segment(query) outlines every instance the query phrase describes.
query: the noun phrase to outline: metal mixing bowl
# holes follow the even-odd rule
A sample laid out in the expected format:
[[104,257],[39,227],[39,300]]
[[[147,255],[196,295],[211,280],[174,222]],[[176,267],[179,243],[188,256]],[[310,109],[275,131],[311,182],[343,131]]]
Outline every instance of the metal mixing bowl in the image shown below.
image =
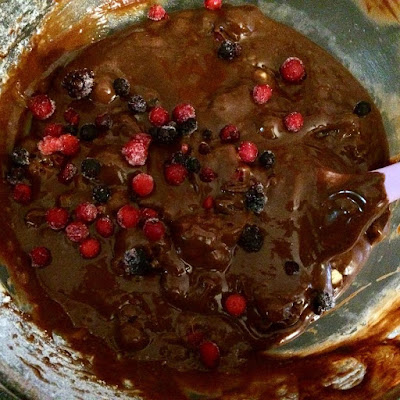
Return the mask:
[[[266,14],[297,29],[340,59],[371,93],[382,112],[389,139],[391,156],[400,154],[400,69],[400,7],[396,1],[365,0],[369,7],[360,7],[365,1],[338,0],[334,2],[326,0],[266,0],[262,1],[228,1],[233,4],[250,3],[259,5]],[[10,296],[6,269],[0,266],[0,277],[4,287],[0,294],[0,338],[3,347],[0,353],[0,381],[4,388],[0,398],[5,399],[115,399],[135,398],[135,390],[129,387],[123,392],[97,381],[85,369],[85,362],[81,355],[74,353],[60,337],[49,338],[15,310]],[[280,353],[292,356],[314,351],[324,344],[346,340],[350,335],[357,336],[379,310],[399,297],[400,282],[399,271],[400,242],[397,231],[400,221],[400,207],[394,207],[389,236],[376,247],[368,262],[351,287],[339,301],[347,299],[343,305],[311,326],[305,334],[279,349]],[[67,31],[70,25],[79,21],[82,15],[89,14],[96,23],[96,31],[91,39],[96,40],[135,21],[143,16],[143,7],[133,14],[128,10],[122,13],[120,7],[135,1],[87,0],[75,0],[55,2],[51,0],[0,0],[0,83],[5,83],[7,79],[6,71],[17,62],[22,50],[28,46],[31,37],[40,27],[48,13],[59,25],[60,33]],[[168,10],[202,6],[202,1],[172,1],[164,2]],[[380,19],[370,18],[364,10],[381,13]],[[101,13],[99,6],[109,4],[109,13]],[[394,337],[399,332],[395,330],[390,337]],[[390,398],[400,398],[393,393]]]

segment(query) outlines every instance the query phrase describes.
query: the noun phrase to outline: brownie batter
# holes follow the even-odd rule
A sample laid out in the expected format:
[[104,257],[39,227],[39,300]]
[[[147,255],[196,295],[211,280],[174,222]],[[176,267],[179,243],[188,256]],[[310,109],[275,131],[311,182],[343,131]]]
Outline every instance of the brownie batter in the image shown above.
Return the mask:
[[[147,21],[85,49],[70,63],[42,79],[30,101],[12,155],[3,156],[4,183],[1,192],[2,256],[7,262],[9,253],[20,255],[17,262],[8,263],[15,285],[28,298],[34,320],[46,329],[64,334],[75,347],[95,356],[92,364],[101,378],[117,383],[130,376],[138,387],[166,399],[161,388],[153,385],[161,365],[171,371],[192,371],[218,368],[220,372],[237,373],[257,352],[283,343],[299,335],[311,322],[333,307],[337,296],[350,284],[384,230],[388,214],[382,175],[370,171],[388,164],[388,149],[380,114],[361,85],[330,55],[298,33],[265,17],[256,7],[224,7],[221,11],[193,10],[175,13],[160,21]],[[67,211],[69,224],[79,219],[77,207],[85,203],[96,204],[96,221],[84,221],[95,244],[84,241],[80,232],[75,243],[69,229],[49,227],[48,210],[57,207]],[[306,71],[303,78],[290,83],[280,67],[291,56],[301,60]],[[55,101],[55,112],[40,121],[33,99],[40,93]],[[154,182],[154,190],[144,197],[132,188],[132,180],[140,172],[150,175]],[[51,254],[51,260],[42,266],[32,265],[32,250],[44,246]],[[252,90],[258,85],[268,85],[273,94],[265,104],[258,104]],[[130,228],[119,210],[128,204],[141,214]],[[14,202],[16,186],[23,184],[32,188],[31,200]],[[57,146],[66,134],[79,138],[77,153]],[[292,130],[285,117],[294,112],[301,113],[305,123]],[[168,111],[168,118],[157,128],[152,110],[159,106]],[[98,220],[107,217],[114,229],[108,236],[99,227]],[[165,232],[154,240],[145,227],[152,223]],[[179,104],[191,105],[179,114]],[[255,147],[259,155],[248,160]]]

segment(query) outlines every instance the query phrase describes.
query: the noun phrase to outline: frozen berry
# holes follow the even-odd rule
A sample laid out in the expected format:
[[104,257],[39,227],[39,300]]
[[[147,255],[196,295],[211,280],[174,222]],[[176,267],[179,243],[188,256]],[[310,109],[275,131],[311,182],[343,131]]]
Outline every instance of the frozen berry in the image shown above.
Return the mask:
[[97,129],[101,131],[105,131],[112,128],[113,122],[110,114],[108,113],[104,113],[97,116],[96,115],[95,121],[95,125]]
[[142,223],[149,219],[158,217],[158,213],[156,210],[149,208],[144,208],[140,210],[140,220]]
[[206,182],[208,183],[213,181],[217,178],[217,174],[214,171],[214,170],[209,167],[203,167],[200,171],[199,176],[201,181]]
[[178,186],[184,182],[187,176],[187,171],[185,167],[183,165],[179,164],[172,164],[165,167],[164,172],[165,178],[168,184],[176,186]]
[[93,238],[88,238],[84,240],[83,240],[79,247],[80,254],[81,254],[83,258],[90,259],[94,258],[99,254],[101,250],[101,246],[99,241],[97,239]]
[[220,361],[220,353],[219,348],[214,342],[208,341],[206,341],[201,344],[199,349],[200,353],[200,358],[205,367],[210,368],[208,369],[213,369],[217,367]]
[[50,136],[57,137],[61,136],[64,132],[64,128],[62,124],[58,123],[51,123],[47,125],[46,126],[44,130],[44,136]]
[[15,165],[20,166],[28,166],[30,163],[30,156],[29,151],[25,149],[20,147],[15,147],[11,154],[11,160]]
[[252,163],[257,159],[258,153],[258,149],[256,145],[252,142],[246,141],[247,142],[242,142],[240,146],[239,145],[238,153],[241,160],[246,163]]
[[91,158],[87,158],[82,161],[81,166],[81,171],[83,176],[88,179],[95,179],[99,174],[101,169],[101,165],[99,161],[95,159]]
[[204,142],[203,142],[199,144],[198,151],[201,155],[206,155],[210,153],[211,151],[210,145]]
[[92,192],[92,196],[94,200],[98,203],[107,203],[111,196],[111,191],[109,187],[105,185],[98,185],[93,188]]
[[335,304],[335,303],[334,299],[332,295],[326,292],[321,291],[317,291],[314,296],[313,303],[312,301],[312,306],[313,310],[316,315],[320,315],[325,312],[333,308]]
[[180,151],[173,153],[173,154],[171,158],[171,163],[174,164],[180,164],[185,165],[188,159],[188,156],[181,151]]
[[177,129],[180,135],[185,136],[189,136],[193,134],[198,128],[198,124],[196,119],[194,118],[190,118],[185,121],[179,124],[178,123]]
[[161,144],[168,145],[172,144],[178,139],[180,135],[179,134],[175,127],[171,125],[165,125],[163,126],[158,128],[156,127],[152,127],[149,132],[153,138],[156,143]]
[[297,83],[302,81],[306,77],[306,73],[305,68],[303,62],[299,58],[295,57],[290,57],[284,61],[280,68],[280,73],[283,79],[288,82],[293,83]]
[[67,225],[65,229],[66,234],[67,238],[73,242],[80,242],[87,238],[89,235],[89,230],[88,228],[83,222],[79,221],[74,221]]
[[240,138],[240,133],[238,129],[235,125],[226,125],[220,132],[220,138],[223,143],[232,143],[237,142]]
[[144,197],[150,195],[154,189],[154,180],[152,176],[148,174],[144,173],[140,173],[132,178],[132,188],[135,194],[136,194],[141,197]]
[[55,110],[55,102],[48,97],[48,96],[43,94],[39,94],[34,96],[29,100],[28,105],[29,110],[31,111],[34,117],[39,120],[45,120],[51,117]]
[[63,127],[63,133],[66,134],[70,134],[74,136],[77,136],[78,134],[78,126],[76,125],[68,124]]
[[170,120],[168,111],[162,107],[158,106],[151,109],[149,113],[149,121],[155,126],[160,127],[167,124]]
[[80,147],[80,144],[79,139],[74,136],[69,134],[66,134],[59,137],[60,141],[61,153],[68,156],[72,156],[76,155],[79,151]]
[[72,181],[74,177],[78,172],[78,168],[72,163],[67,163],[61,170],[58,176],[58,180],[62,183],[67,184]]
[[371,104],[369,102],[363,101],[359,101],[361,102],[357,103],[353,111],[353,113],[360,117],[364,117],[368,115],[372,110]]
[[152,140],[151,136],[143,133],[139,133],[134,136],[128,143],[126,143],[122,149],[122,154],[125,158],[128,163],[132,166],[141,166],[146,164],[148,153],[148,149]]
[[238,294],[232,294],[227,297],[227,298],[225,302],[225,308],[227,312],[231,315],[235,317],[239,317],[240,316],[245,312],[247,303],[245,298],[242,295]]
[[152,218],[150,219],[149,219],[145,222],[143,227],[143,231],[147,239],[151,241],[158,241],[160,240],[164,237],[165,233],[165,228],[164,224],[158,219],[156,218]]
[[9,171],[7,172],[6,177],[6,181],[10,184],[15,186],[18,182],[19,183],[25,179],[25,169],[21,167],[11,167]]
[[97,218],[98,212],[97,208],[94,204],[87,202],[79,204],[75,210],[76,219],[80,221],[88,223],[92,222]]
[[32,249],[30,253],[31,263],[33,267],[43,267],[48,266],[51,262],[52,259],[50,250],[45,247],[36,247]]
[[81,99],[90,95],[93,89],[94,85],[94,72],[86,68],[83,69],[75,70],[68,73],[64,78],[62,82],[62,87],[66,89],[69,96],[75,99]]
[[42,140],[38,142],[38,149],[41,153],[43,155],[50,155],[62,150],[62,146],[61,139],[56,137],[49,136],[45,136]]
[[125,252],[123,259],[124,269],[125,274],[129,276],[132,275],[137,275],[142,276],[148,274],[151,270],[151,265],[146,253],[145,250],[139,247],[135,247]]
[[256,214],[260,214],[264,209],[267,199],[264,193],[263,185],[260,183],[252,186],[245,194],[245,205],[248,210],[252,211]]
[[114,80],[113,85],[114,90],[117,96],[124,97],[128,95],[129,95],[130,90],[130,86],[129,81],[123,78],[118,78]]
[[260,156],[259,155],[259,160],[258,160],[261,166],[262,166],[267,170],[272,168],[275,164],[275,156],[273,152],[268,150],[263,152],[262,152]]
[[140,213],[138,209],[130,205],[126,205],[122,207],[118,210],[117,217],[117,221],[119,225],[123,228],[127,229],[136,227],[139,221],[140,217]]
[[67,123],[75,126],[79,124],[80,118],[80,117],[77,111],[71,107],[69,107],[64,113],[64,118]]
[[199,173],[201,169],[201,165],[199,160],[197,158],[193,157],[189,157],[185,162],[185,164],[184,164],[188,171],[192,173]]
[[24,205],[28,204],[31,200],[32,196],[32,192],[31,187],[23,183],[17,183],[14,188],[13,193],[13,199],[17,202]]
[[241,234],[238,242],[239,246],[243,248],[247,252],[256,252],[260,251],[264,243],[264,234],[258,226],[254,225],[246,225]]
[[196,117],[196,113],[194,107],[191,105],[186,103],[182,103],[182,104],[177,105],[174,109],[172,113],[173,117],[173,120],[179,124],[181,124],[189,119],[193,118],[194,120]]
[[95,125],[93,124],[86,124],[81,127],[79,137],[80,135],[80,139],[84,141],[92,141],[98,137],[98,131]]
[[300,267],[298,263],[294,261],[286,261],[284,265],[284,268],[287,275],[291,276],[299,273],[300,269]]
[[240,56],[241,52],[241,47],[238,42],[234,42],[230,40],[224,40],[221,44],[218,50],[218,57],[222,59],[230,61],[234,59],[239,56]]
[[138,95],[133,95],[135,96],[130,97],[128,101],[128,109],[132,112],[136,114],[137,113],[142,113],[146,112],[147,108],[147,103],[142,96]]
[[303,126],[304,122],[304,120],[302,114],[298,112],[293,112],[284,117],[284,122],[285,128],[290,132],[295,132],[293,133],[300,131]]
[[207,210],[212,209],[214,206],[215,202],[213,197],[212,196],[208,196],[204,199],[203,204],[203,208]]
[[95,227],[97,232],[103,237],[107,238],[112,236],[114,232],[114,225],[110,218],[108,217],[100,217],[95,223]]
[[205,0],[204,3],[205,8],[211,10],[216,10],[221,9],[222,5],[222,0]]
[[205,141],[209,141],[211,140],[213,136],[213,132],[211,130],[207,129],[205,129],[202,134],[203,140]]
[[252,94],[254,102],[261,105],[266,103],[271,99],[272,95],[272,89],[269,85],[265,84],[266,85],[258,85],[253,88]]
[[152,6],[151,6],[148,12],[148,18],[154,21],[159,21],[165,18],[167,14],[165,10],[161,5],[155,4]]
[[61,208],[55,207],[57,208],[52,208],[46,211],[46,221],[50,228],[54,230],[60,230],[65,228],[67,224],[69,219],[69,215],[67,210],[63,208]]

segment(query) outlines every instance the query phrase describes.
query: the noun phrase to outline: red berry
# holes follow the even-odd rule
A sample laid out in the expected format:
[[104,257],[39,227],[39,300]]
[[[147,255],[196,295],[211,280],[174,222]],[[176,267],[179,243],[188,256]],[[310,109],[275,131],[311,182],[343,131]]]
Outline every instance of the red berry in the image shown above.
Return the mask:
[[39,151],[44,155],[50,155],[56,152],[61,151],[62,147],[62,146],[60,138],[56,137],[49,136],[45,136],[40,142],[39,140],[38,147]]
[[58,178],[60,182],[66,184],[72,181],[73,177],[78,173],[78,169],[75,165],[71,163],[67,163],[62,169],[59,174]]
[[38,94],[40,95],[33,96],[29,101],[28,107],[31,112],[36,119],[43,120],[48,119],[54,113],[55,109],[55,102],[48,97],[49,96],[42,94]]
[[191,150],[190,145],[186,143],[183,143],[181,146],[181,152],[184,154],[189,154]]
[[76,110],[70,107],[64,113],[64,118],[67,123],[73,125],[78,125],[80,120],[80,117]]
[[35,267],[43,267],[47,266],[51,263],[51,259],[52,259],[50,250],[45,247],[35,247],[35,248],[31,250],[30,254],[32,266]]
[[162,107],[156,107],[152,108],[149,114],[149,121],[154,125],[158,127],[165,125],[169,122],[169,114],[167,110],[166,110]]
[[148,174],[144,173],[140,173],[132,178],[132,188],[134,192],[135,193],[141,197],[143,197],[147,196],[153,192],[154,188],[154,180],[152,176]]
[[96,221],[95,226],[96,229],[99,234],[104,237],[107,238],[112,236],[114,232],[114,227],[113,223],[110,218],[106,217],[101,217]]
[[172,164],[165,167],[164,172],[165,178],[168,184],[176,186],[178,186],[184,182],[187,176],[187,171],[185,167],[183,165],[179,164]]
[[186,337],[186,340],[189,345],[194,348],[198,348],[203,341],[205,336],[204,332],[199,331],[195,331],[193,332],[189,332]]
[[93,238],[87,238],[89,239],[85,239],[80,245],[79,248],[80,254],[81,254],[83,258],[90,259],[94,258],[100,253],[101,249],[101,245],[99,241],[97,239]]
[[196,117],[196,113],[194,107],[189,104],[184,103],[177,105],[174,109],[172,113],[174,121],[178,123],[182,123],[186,121],[191,118],[195,118]]
[[265,84],[266,85],[258,85],[253,88],[252,94],[254,102],[261,105],[266,103],[271,99],[272,95],[272,89],[269,85]]
[[141,222],[144,222],[149,219],[158,217],[158,213],[156,210],[149,208],[144,208],[140,210],[140,218]]
[[24,205],[28,204],[31,200],[32,196],[32,192],[31,187],[27,185],[22,183],[17,183],[19,184],[16,184],[13,190],[13,199],[17,202]]
[[199,175],[200,180],[204,182],[211,182],[217,178],[217,174],[209,167],[203,167],[200,172]]
[[205,0],[204,3],[205,8],[211,10],[217,10],[221,8],[222,6],[222,0]]
[[290,57],[282,64],[280,68],[280,72],[282,77],[285,81],[293,83],[297,83],[303,80],[306,75],[305,68],[303,62],[299,58],[295,57]]
[[162,239],[164,237],[165,233],[165,227],[164,225],[159,219],[155,218],[151,218],[146,221],[143,227],[143,231],[147,239],[151,241],[158,241]]
[[296,132],[300,131],[303,126],[304,122],[304,119],[301,113],[297,112],[293,112],[284,117],[284,124],[286,128],[289,132]]
[[219,363],[220,359],[220,352],[218,347],[215,343],[210,341],[206,341],[201,344],[199,349],[200,353],[200,358],[203,364],[208,368],[212,369],[217,367]]
[[165,18],[167,14],[165,10],[161,5],[155,4],[149,9],[148,16],[148,18],[154,21],[159,21]]
[[258,149],[256,145],[252,142],[246,141],[247,142],[242,142],[239,147],[238,152],[240,159],[244,162],[248,163],[252,163],[257,159],[258,153]]
[[48,136],[57,137],[61,136],[63,132],[63,125],[58,123],[53,123],[46,125],[46,126],[44,130],[44,136]]
[[79,221],[74,221],[76,222],[71,222],[65,229],[68,239],[74,242],[80,242],[85,239],[89,236],[89,230],[88,228],[83,222]]
[[98,212],[97,208],[94,204],[87,202],[78,205],[76,209],[75,208],[75,213],[77,220],[89,223],[89,222],[93,222],[97,217]]
[[80,146],[78,138],[74,136],[69,134],[65,134],[65,135],[60,136],[61,149],[61,153],[65,155],[70,156],[76,155],[79,151]]
[[122,153],[128,163],[132,166],[141,166],[146,164],[148,153],[148,149],[151,142],[151,136],[144,133],[139,133],[134,136],[128,143],[126,143],[122,149]]
[[46,213],[46,221],[51,229],[56,230],[60,230],[65,228],[68,222],[69,216],[68,212],[66,209],[62,208],[50,208]]
[[117,214],[117,219],[118,223],[121,227],[126,229],[133,228],[138,224],[140,217],[140,215],[139,210],[134,207],[130,205],[126,205],[119,209],[119,210]]
[[203,208],[207,210],[212,209],[214,206],[214,198],[212,196],[208,196],[204,199],[203,204]]
[[247,304],[246,300],[242,295],[238,294],[232,294],[227,297],[227,298],[225,302],[225,308],[228,313],[233,316],[238,317],[242,315],[245,312]]
[[238,141],[240,138],[240,133],[238,129],[235,125],[226,125],[220,132],[220,138],[222,142],[227,143],[232,143]]

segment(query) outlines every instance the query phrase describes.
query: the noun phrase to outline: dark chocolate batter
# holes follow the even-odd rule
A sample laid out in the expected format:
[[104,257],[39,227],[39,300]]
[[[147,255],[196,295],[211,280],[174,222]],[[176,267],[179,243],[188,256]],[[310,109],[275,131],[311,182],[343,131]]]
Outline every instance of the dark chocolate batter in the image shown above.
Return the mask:
[[[381,174],[366,172],[388,164],[388,149],[380,114],[361,85],[331,56],[298,33],[265,17],[256,7],[225,7],[216,13],[205,10],[179,12],[160,22],[149,21],[85,49],[74,61],[45,78],[37,87],[37,93],[45,93],[56,102],[56,112],[46,121],[33,120],[29,129],[21,130],[32,115],[27,110],[16,145],[29,151],[30,161],[21,180],[32,185],[33,199],[27,206],[13,202],[10,182],[2,183],[1,254],[7,262],[10,252],[20,256],[8,265],[17,287],[27,294],[34,320],[46,329],[64,334],[77,348],[95,355],[93,365],[100,377],[116,384],[128,376],[153,397],[182,398],[170,388],[165,391],[168,373],[206,369],[200,361],[198,346],[203,340],[215,343],[220,351],[219,372],[238,373],[258,351],[283,343],[301,333],[311,321],[334,305],[335,298],[349,285],[368,256],[373,243],[379,239],[387,220],[387,202]],[[130,83],[130,95],[142,95],[149,108],[160,105],[171,112],[178,103],[189,103],[196,109],[197,131],[166,145],[153,140],[145,166],[130,167],[120,150],[136,133],[151,132],[147,114],[129,111],[127,99],[114,93],[113,81],[122,77]],[[93,202],[92,189],[101,183],[111,189],[111,198],[98,209],[115,222],[115,235],[103,239],[90,223],[90,234],[101,242],[101,253],[90,261],[80,256],[77,243],[70,242],[63,231],[51,230],[45,220],[46,210],[57,206],[67,209],[73,220],[75,207],[84,202]],[[63,113],[71,106],[80,114],[79,127],[94,123],[97,115],[110,114],[113,127],[99,130],[94,141],[80,140],[80,154],[70,157],[60,154],[42,155],[37,146],[48,123],[65,123]],[[155,209],[166,227],[165,239],[150,243],[139,226],[125,230],[116,223],[117,211],[126,204]],[[190,155],[198,159],[202,167],[212,168],[218,178],[205,183],[200,174],[191,172],[179,187],[167,184],[163,168],[187,143]],[[68,73],[85,68],[94,73],[94,87],[88,96],[73,101],[62,83]],[[259,162],[245,163],[239,159],[237,148],[243,140],[255,143],[260,153],[271,151],[275,157],[275,164],[268,169]],[[134,247],[143,249],[152,267],[142,276],[129,274],[123,266],[124,253]],[[301,58],[308,74],[300,83],[287,83],[278,70],[288,56]],[[129,182],[138,170],[153,176],[156,190],[145,198],[133,196]],[[257,226],[263,238],[261,250],[251,252],[239,243],[247,226]],[[52,264],[43,268],[32,268],[29,253],[36,246],[46,246],[52,253]],[[224,303],[230,294],[240,294],[246,301],[246,310],[238,317],[229,314]],[[286,131],[282,119],[293,111],[301,112],[306,123],[296,134]],[[255,104],[251,92],[256,84],[270,84],[274,93],[266,105]],[[218,49],[226,39],[239,43],[242,51],[231,61],[218,57]],[[80,163],[87,157],[100,161],[101,171],[94,181],[83,176]],[[237,126],[242,136],[237,143],[222,143],[218,132],[229,123]],[[251,190],[259,191],[266,205],[255,213],[245,201]],[[79,170],[70,183],[60,183],[59,174],[67,163],[73,163]],[[363,117],[353,112],[360,100],[372,104],[372,111]],[[213,196],[214,207],[206,211],[202,205],[207,196]],[[2,166],[5,175],[13,165],[5,155]],[[160,365],[170,367],[162,379],[157,371]],[[160,387],[154,386],[155,373]]]

